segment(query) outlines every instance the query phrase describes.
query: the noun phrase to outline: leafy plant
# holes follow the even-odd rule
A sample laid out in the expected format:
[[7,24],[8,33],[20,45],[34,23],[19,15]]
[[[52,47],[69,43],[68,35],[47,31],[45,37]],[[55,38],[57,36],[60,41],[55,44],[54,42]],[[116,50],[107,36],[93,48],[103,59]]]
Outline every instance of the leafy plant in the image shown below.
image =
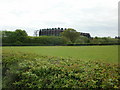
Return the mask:
[[119,81],[119,72],[118,74],[119,68],[117,64],[111,64],[100,61],[88,61],[71,58],[54,57],[37,55],[29,53],[26,53],[3,51],[3,63],[2,61],[3,67],[3,88],[30,88],[34,89],[43,88],[86,88],[90,89],[94,88],[99,89],[105,88],[103,89],[114,88],[120,88]]

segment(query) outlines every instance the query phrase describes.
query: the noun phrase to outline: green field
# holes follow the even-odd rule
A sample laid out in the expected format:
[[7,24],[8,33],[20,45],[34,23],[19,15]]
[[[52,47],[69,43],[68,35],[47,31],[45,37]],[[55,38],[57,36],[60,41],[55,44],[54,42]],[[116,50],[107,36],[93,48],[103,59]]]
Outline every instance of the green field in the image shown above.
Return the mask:
[[65,57],[74,58],[78,58],[82,60],[103,60],[109,63],[117,63],[118,61],[118,46],[18,46],[20,47],[16,46],[18,47],[3,47],[3,51],[5,50],[13,52],[19,52],[34,53],[39,55],[52,56]]

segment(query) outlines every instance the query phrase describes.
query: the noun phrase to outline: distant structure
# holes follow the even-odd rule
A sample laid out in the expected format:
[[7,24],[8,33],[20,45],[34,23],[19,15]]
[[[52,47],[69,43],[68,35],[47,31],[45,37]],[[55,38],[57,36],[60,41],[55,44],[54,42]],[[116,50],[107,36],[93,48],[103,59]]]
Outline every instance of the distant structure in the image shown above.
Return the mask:
[[115,39],[120,39],[120,36],[116,36]]
[[64,31],[65,30],[67,29],[65,28],[66,29],[62,28],[58,28],[60,27],[56,28],[52,28],[42,29],[39,30],[39,36],[43,35],[52,36],[60,36],[60,33]]
[[84,36],[88,38],[91,38],[91,35],[88,33],[84,33],[80,32],[80,35]]
[[[57,27],[59,28],[50,28],[37,30],[34,31],[34,36],[41,36],[45,35],[48,36],[60,36],[60,33],[64,31],[64,30],[68,30],[65,28],[61,28]],[[91,37],[89,33],[84,33],[80,32],[80,35],[90,38],[91,38]]]

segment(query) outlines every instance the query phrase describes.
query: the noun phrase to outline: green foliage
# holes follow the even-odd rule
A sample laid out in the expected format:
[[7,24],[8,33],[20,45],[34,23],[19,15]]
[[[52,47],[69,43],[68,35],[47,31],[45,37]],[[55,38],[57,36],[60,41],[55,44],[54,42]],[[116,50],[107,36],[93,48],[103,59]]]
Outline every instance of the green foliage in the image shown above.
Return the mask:
[[84,36],[80,36],[75,42],[77,44],[116,44],[120,43],[119,40],[120,39],[117,39],[109,37],[98,37],[92,38],[88,38]]
[[3,51],[3,63],[2,61],[3,67],[3,88],[10,88],[12,89],[17,88],[21,89],[28,88],[36,89],[41,88],[81,88],[94,89],[92,88],[100,89],[104,88],[105,89],[120,88],[119,81],[118,81],[120,77],[118,71],[119,71],[118,66],[117,64],[111,64],[99,61],[88,61],[70,58],[53,57],[47,56],[39,56],[34,54],[26,53]]
[[18,41],[23,42],[26,38],[28,36],[25,30],[17,29],[15,32],[17,42]]
[[25,38],[26,40],[27,34],[25,30],[18,29],[15,31],[2,31],[2,37],[3,43],[12,43],[10,44],[18,42],[19,41],[20,42],[24,42]]
[[107,37],[102,37],[88,38],[84,36],[81,36],[80,33],[73,29],[68,29],[61,33],[61,36],[40,36],[38,37],[28,36],[25,30],[18,29],[15,31],[2,31],[2,35],[1,40],[2,38],[2,44],[5,45],[44,45],[48,46],[48,45],[50,46],[51,45],[55,46],[53,45],[60,45],[75,44],[117,44],[119,43],[120,45],[120,40],[118,39]]
[[27,33],[23,30],[18,29],[15,31],[5,31],[1,32],[3,33],[2,37],[3,45],[62,45],[66,44],[66,39],[62,37],[56,36],[43,36],[37,37],[27,36]]
[[85,44],[90,43],[90,39],[84,36],[80,36],[75,42],[77,44]]
[[69,42],[70,40],[73,44],[80,35],[80,33],[73,29],[70,28],[68,29],[63,32],[62,33],[61,35],[66,38],[67,38]]
[[13,43],[13,45],[19,45],[17,46],[24,44],[20,41],[15,41],[17,42]]
[[2,31],[0,31],[0,45],[2,45]]
[[66,44],[66,40],[64,38],[57,36],[44,36],[36,37],[32,37],[28,36],[25,41],[24,44],[33,45],[62,45]]
[[3,43],[13,43],[17,41],[16,38],[15,32],[13,31],[2,31],[2,39]]
[[118,43],[118,41],[119,39],[112,38],[108,37],[100,37],[102,38],[98,37],[96,37],[90,40],[91,44],[113,44]]

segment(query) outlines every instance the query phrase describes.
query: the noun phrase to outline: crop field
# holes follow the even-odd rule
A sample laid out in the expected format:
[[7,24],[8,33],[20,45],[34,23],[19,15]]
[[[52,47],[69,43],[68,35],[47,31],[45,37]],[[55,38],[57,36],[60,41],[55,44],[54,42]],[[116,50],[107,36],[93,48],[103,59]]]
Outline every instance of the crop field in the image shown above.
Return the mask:
[[2,50],[2,67],[3,73],[2,71],[3,77],[3,88],[12,88],[10,89],[18,88],[24,90],[24,88],[30,88],[34,89],[43,88],[83,88],[92,89],[94,88],[99,89],[103,89],[101,88],[107,89],[116,88],[116,89],[120,88],[119,81],[120,76],[119,76],[118,55],[118,46],[19,46],[9,47],[11,46],[7,47],[3,47]]

